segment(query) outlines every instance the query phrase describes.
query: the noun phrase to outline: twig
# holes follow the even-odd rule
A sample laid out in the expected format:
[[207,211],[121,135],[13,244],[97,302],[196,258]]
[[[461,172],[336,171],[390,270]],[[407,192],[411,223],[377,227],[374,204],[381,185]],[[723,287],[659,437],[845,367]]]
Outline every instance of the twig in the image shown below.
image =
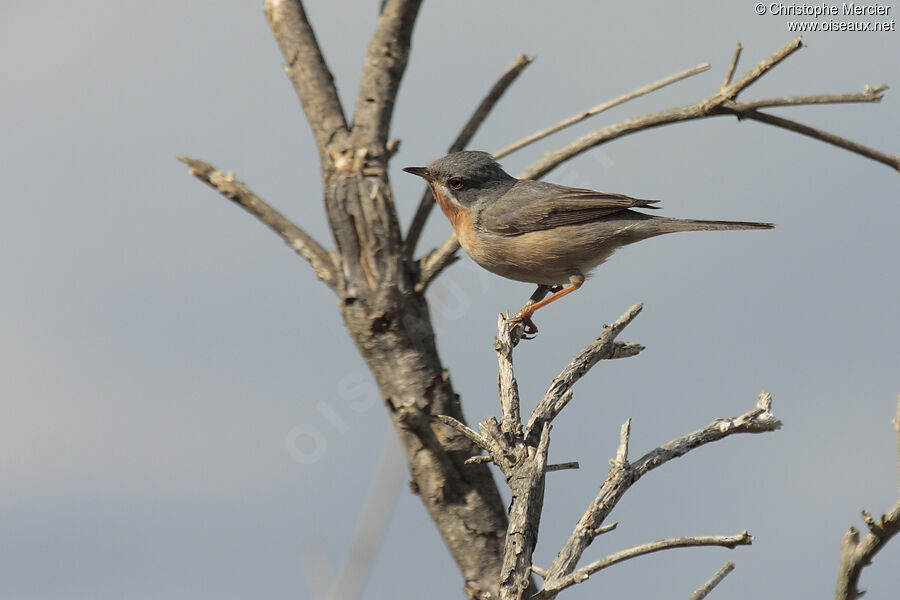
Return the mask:
[[[662,539],[617,552],[577,570],[566,576],[545,584],[543,588],[533,600],[540,600],[583,581],[596,572],[624,561],[640,556],[668,549],[704,546],[717,546],[732,549],[740,545],[752,545],[753,538],[746,530],[733,536],[703,536]],[[549,573],[545,580],[550,580]]]
[[561,130],[632,99],[639,97],[676,82],[702,72],[709,70],[710,66],[707,62],[646,85],[563,120],[549,127],[534,133],[494,153],[493,158],[498,159]]
[[329,160],[326,147],[337,131],[347,131],[347,125],[335,86],[333,77],[326,63],[300,0],[265,0],[263,7],[271,28],[286,61],[285,70],[300,100],[315,137],[323,165]]
[[[496,104],[521,73],[536,57],[521,53],[507,68],[482,100],[454,141],[448,149],[448,153],[461,151],[467,146]],[[405,238],[404,255],[406,259],[411,258],[415,250],[428,217],[434,205],[430,189],[426,186]]]
[[552,421],[559,413],[561,406],[557,408],[557,401],[585,374],[601,359],[615,358],[615,338],[642,310],[642,303],[636,303],[630,307],[618,320],[611,325],[605,325],[601,334],[589,345],[578,354],[572,360],[554,380],[549,388],[531,414],[527,426],[528,433],[526,439],[534,439],[542,427],[543,423]]
[[[861,512],[868,529],[867,535],[861,540],[857,529],[851,525],[843,536],[835,595],[835,600],[855,600],[864,594],[858,589],[859,581],[863,568],[871,563],[874,557],[900,530],[900,500],[876,522],[866,510]],[[892,422],[897,433],[898,455],[898,464],[900,464],[900,398],[898,398],[897,418]]]
[[476,432],[463,423],[452,417],[445,415],[436,415],[437,419],[466,437],[479,447],[490,452],[491,448],[490,442],[487,438]]
[[310,263],[318,277],[336,291],[340,284],[339,280],[341,271],[336,258],[329,254],[317,241],[279,212],[253,193],[246,185],[235,177],[233,173],[224,173],[216,169],[210,163],[178,154],[176,158],[190,167],[190,174],[203,181],[243,208],[281,236],[286,243]]
[[425,291],[430,283],[445,269],[461,258],[455,253],[459,248],[459,243],[456,237],[455,233],[451,233],[440,246],[419,259],[419,277],[414,287],[415,291],[420,293]]
[[[854,93],[780,97],[747,101],[742,101],[736,104],[742,111],[746,111],[769,107],[822,104],[880,102],[883,98],[883,93],[887,88],[886,84],[872,88],[867,86],[862,92]],[[727,107],[731,105],[727,102],[723,105]]]
[[631,420],[629,417],[620,429],[620,442],[616,452],[615,463],[621,467],[624,467],[628,462],[628,451],[630,439]]
[[581,518],[564,546],[549,569],[548,582],[564,577],[574,571],[584,551],[594,539],[596,530],[631,486],[649,471],[685,454],[691,450],[734,434],[743,433],[760,433],[780,429],[781,423],[771,411],[772,397],[764,391],[759,396],[756,407],[739,417],[715,420],[704,428],[671,441],[649,452],[633,463],[611,460],[609,472],[598,493]]
[[547,465],[544,472],[552,472],[564,470],[574,469],[578,469],[581,467],[577,461],[572,461],[574,462],[570,462],[555,464]]
[[804,124],[767,113],[763,113],[756,111],[744,111],[740,103],[734,105],[724,106],[719,109],[726,112],[733,112],[736,116],[765,123],[793,131],[819,140],[858,154],[889,166],[896,170],[900,171],[900,155],[890,155],[828,132],[811,127]]
[[740,59],[743,48],[742,42],[738,42],[731,62],[722,85],[720,86],[720,90],[725,89],[732,82],[732,78]]
[[733,571],[735,567],[733,562],[729,561],[718,570],[704,585],[699,588],[691,595],[690,600],[702,600],[729,574]]

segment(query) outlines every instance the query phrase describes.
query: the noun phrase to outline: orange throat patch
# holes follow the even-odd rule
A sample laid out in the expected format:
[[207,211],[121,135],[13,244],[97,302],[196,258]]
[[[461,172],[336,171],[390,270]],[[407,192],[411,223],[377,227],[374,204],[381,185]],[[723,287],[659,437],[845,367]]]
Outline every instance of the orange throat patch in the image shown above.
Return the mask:
[[432,185],[431,188],[433,196],[435,200],[452,225],[460,242],[464,249],[468,252],[473,236],[473,224],[470,210],[454,202],[449,198],[440,193],[436,186]]

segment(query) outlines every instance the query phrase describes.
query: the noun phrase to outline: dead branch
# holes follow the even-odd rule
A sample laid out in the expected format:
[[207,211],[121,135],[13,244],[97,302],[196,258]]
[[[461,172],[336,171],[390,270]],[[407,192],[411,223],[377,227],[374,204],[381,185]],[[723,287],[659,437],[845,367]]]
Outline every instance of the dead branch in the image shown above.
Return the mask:
[[702,586],[695,591],[691,596],[689,600],[702,600],[729,574],[734,570],[735,566],[733,562],[729,561],[722,567]]
[[666,86],[710,69],[709,63],[704,63],[646,85],[563,120],[551,126],[536,132],[498,151],[493,153],[494,158],[498,159],[557,132],[632,99],[642,96]]
[[[862,517],[869,531],[864,538],[860,539],[859,531],[852,525],[843,536],[835,595],[835,600],[855,600],[865,593],[857,588],[862,570],[871,563],[876,554],[900,531],[900,500],[876,522],[868,511],[862,510]],[[900,399],[898,399],[897,418],[892,422],[897,433],[898,465],[900,465]]]
[[299,98],[313,131],[322,164],[327,164],[329,159],[326,148],[337,131],[347,132],[347,125],[331,72],[326,63],[300,0],[265,0],[263,9],[286,62],[284,68]]
[[248,187],[230,172],[224,173],[215,169],[210,163],[178,154],[176,158],[190,167],[190,174],[219,191],[222,195],[236,203],[277,233],[286,243],[311,264],[317,277],[336,290],[340,284],[340,268],[337,257],[331,255],[313,238],[279,212],[253,193]]
[[596,530],[631,486],[649,471],[696,448],[737,433],[760,433],[780,429],[781,423],[771,411],[772,398],[764,391],[759,397],[756,407],[739,417],[718,419],[701,429],[671,441],[649,452],[632,464],[627,461],[627,448],[630,427],[623,427],[622,438],[616,460],[611,461],[609,472],[598,493],[581,518],[567,541],[548,570],[545,587],[550,588],[556,581],[573,573],[584,551],[596,536]]
[[600,360],[634,355],[643,350],[643,346],[629,345],[626,354],[618,354],[624,347],[615,345],[615,337],[642,311],[643,303],[637,303],[628,308],[625,313],[611,325],[605,325],[601,334],[589,345],[577,355],[572,360],[554,380],[549,388],[533,411],[527,424],[528,438],[533,439],[544,423],[552,421],[566,404],[558,402],[570,388]]
[[753,538],[746,530],[734,536],[704,536],[673,538],[659,540],[637,546],[617,552],[577,570],[562,578],[555,580],[552,585],[546,585],[533,600],[541,600],[549,597],[567,588],[587,580],[593,574],[603,569],[636,557],[664,550],[689,547],[710,546],[718,546],[733,549],[739,545],[751,545]]

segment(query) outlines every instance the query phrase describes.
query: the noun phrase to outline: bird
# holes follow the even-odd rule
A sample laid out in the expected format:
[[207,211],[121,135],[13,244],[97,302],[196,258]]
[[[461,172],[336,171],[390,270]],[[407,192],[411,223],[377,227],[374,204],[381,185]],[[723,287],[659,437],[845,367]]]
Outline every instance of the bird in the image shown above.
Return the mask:
[[772,223],[678,219],[649,215],[632,209],[657,209],[658,200],[639,199],[620,194],[564,186],[536,180],[518,179],[507,173],[489,153],[480,151],[462,151],[449,154],[432,162],[427,167],[405,167],[403,171],[423,178],[429,185],[433,196],[452,226],[462,248],[479,266],[505,278],[539,285],[529,302],[510,319],[511,328],[521,322],[526,337],[536,334],[538,329],[532,318],[535,311],[579,289],[593,269],[604,262],[620,247],[663,234],[685,231],[772,229]]

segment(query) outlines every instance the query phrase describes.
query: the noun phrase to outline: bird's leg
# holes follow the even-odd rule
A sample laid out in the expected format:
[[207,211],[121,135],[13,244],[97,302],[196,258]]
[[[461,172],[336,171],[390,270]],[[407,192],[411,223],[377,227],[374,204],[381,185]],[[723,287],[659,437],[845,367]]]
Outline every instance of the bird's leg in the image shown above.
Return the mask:
[[[529,317],[524,317],[519,316],[522,310],[511,318],[510,328],[514,327],[517,323],[522,323],[524,328],[523,339],[532,339],[537,332],[537,327]],[[558,291],[563,288],[558,285],[550,286],[539,283],[534,293],[530,296],[523,309],[531,306],[539,302],[549,293]]]
[[[535,311],[564,296],[580,288],[584,282],[585,278],[582,274],[570,276],[570,284],[568,287],[556,286],[547,286],[539,285],[538,288],[523,308],[513,315],[511,327],[516,323],[521,322],[524,326],[526,334],[534,336],[538,330],[531,317]],[[553,292],[549,297],[543,298],[549,290]]]

